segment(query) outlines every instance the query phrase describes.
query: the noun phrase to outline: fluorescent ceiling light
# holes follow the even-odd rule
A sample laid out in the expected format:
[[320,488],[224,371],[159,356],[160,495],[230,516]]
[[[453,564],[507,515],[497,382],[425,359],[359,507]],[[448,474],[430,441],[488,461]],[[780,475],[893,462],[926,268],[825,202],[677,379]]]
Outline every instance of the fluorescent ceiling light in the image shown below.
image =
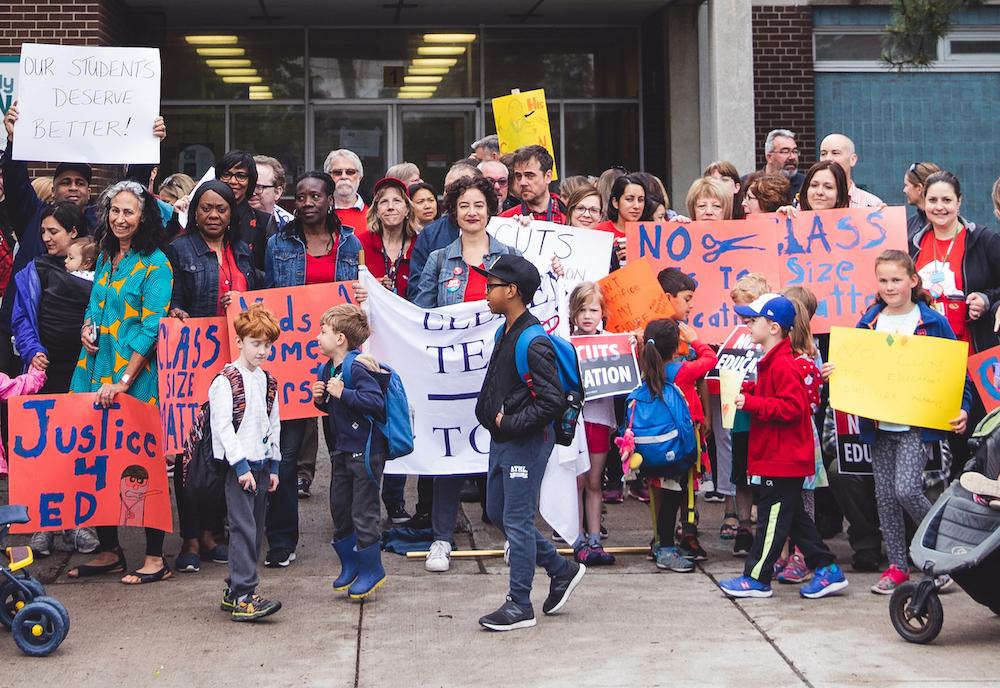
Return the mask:
[[191,45],[236,45],[239,38],[235,35],[187,35],[184,40]]
[[408,74],[422,76],[439,75],[443,75],[447,74],[449,70],[443,67],[408,67]]
[[251,60],[247,59],[225,58],[217,59],[206,59],[206,63],[209,67],[216,68],[222,68],[231,67],[235,68],[242,67],[251,67]]
[[203,57],[243,57],[245,54],[245,49],[240,47],[207,47],[205,48],[197,48],[196,50],[197,54]]
[[219,76],[256,76],[258,73],[255,68],[218,68],[214,70]]
[[249,100],[268,100],[273,99],[273,94],[270,92],[249,92]]
[[431,93],[417,92],[401,92],[397,94],[397,99],[421,99],[428,98],[432,95]]
[[414,76],[406,75],[403,80],[406,85],[425,84],[439,84],[444,78],[440,76]]
[[414,67],[444,67],[448,68],[453,67],[457,64],[457,59],[451,58],[414,58],[411,62]]
[[466,50],[466,46],[419,46],[417,49],[417,54],[423,56],[452,56],[463,55]]
[[224,83],[235,84],[257,84],[262,82],[262,77],[258,76],[226,76],[222,78]]
[[477,38],[477,34],[471,33],[435,33],[431,34],[423,34],[423,40],[427,43],[473,43]]
[[252,92],[257,91],[270,91],[270,85],[250,85],[248,89]]
[[411,92],[432,93],[437,90],[437,86],[429,85],[406,85],[399,87],[399,92]]

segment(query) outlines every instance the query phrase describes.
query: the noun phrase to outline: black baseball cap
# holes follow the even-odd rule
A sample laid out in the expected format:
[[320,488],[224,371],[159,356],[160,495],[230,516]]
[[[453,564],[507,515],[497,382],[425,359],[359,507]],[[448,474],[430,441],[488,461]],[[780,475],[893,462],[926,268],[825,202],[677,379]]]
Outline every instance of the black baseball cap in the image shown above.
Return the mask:
[[538,270],[531,262],[520,256],[509,254],[504,254],[495,259],[492,263],[483,268],[472,266],[473,270],[487,277],[491,276],[507,284],[513,284],[517,287],[525,303],[529,303],[540,286],[541,279]]
[[64,174],[72,171],[79,172],[89,184],[92,180],[92,169],[90,165],[86,163],[74,162],[63,162],[58,164],[53,175],[53,179],[57,179]]

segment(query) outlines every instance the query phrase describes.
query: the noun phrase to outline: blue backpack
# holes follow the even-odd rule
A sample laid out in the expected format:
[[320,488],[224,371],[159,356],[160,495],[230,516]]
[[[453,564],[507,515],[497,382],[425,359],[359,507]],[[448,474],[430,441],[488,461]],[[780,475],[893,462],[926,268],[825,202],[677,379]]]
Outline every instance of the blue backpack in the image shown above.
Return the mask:
[[[411,411],[403,384],[397,372],[384,363],[380,363],[380,367],[389,373],[388,382],[383,390],[385,394],[385,421],[381,422],[369,416],[365,417],[374,427],[378,427],[387,440],[387,461],[407,455],[414,451],[414,438]],[[351,375],[352,365],[360,352],[351,350],[346,356],[342,365],[342,377],[345,387],[352,388]],[[370,431],[365,451],[366,468],[371,476],[369,461],[371,438]],[[332,362],[328,362],[323,370],[323,379],[329,379],[332,368]]]
[[689,470],[697,458],[695,433],[689,409],[683,394],[674,381],[681,364],[671,362],[664,367],[666,380],[662,394],[654,397],[645,382],[627,396],[626,401],[628,416],[627,428],[632,429],[635,439],[635,450],[643,459],[641,467],[656,468],[667,468],[670,474],[679,475]]
[[[571,343],[558,336],[548,334],[540,324],[533,324],[522,331],[515,343],[515,365],[518,374],[528,387],[533,398],[535,395],[531,373],[528,364],[528,350],[532,342],[539,337],[547,337],[553,346],[561,385],[565,395],[566,408],[561,416],[553,422],[556,443],[565,446],[572,446],[584,398],[584,392],[580,374],[577,353]],[[495,340],[499,342],[505,327],[501,326],[496,333]]]

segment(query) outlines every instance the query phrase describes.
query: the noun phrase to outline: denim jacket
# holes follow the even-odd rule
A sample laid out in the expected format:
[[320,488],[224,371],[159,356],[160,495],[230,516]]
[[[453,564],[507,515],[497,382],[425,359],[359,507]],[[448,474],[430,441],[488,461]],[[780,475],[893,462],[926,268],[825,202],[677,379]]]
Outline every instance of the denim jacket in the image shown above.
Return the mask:
[[[209,248],[198,231],[178,236],[168,247],[167,254],[174,272],[174,281],[170,307],[184,310],[192,317],[213,317],[218,314],[220,294],[219,289],[219,264],[213,250]],[[261,285],[254,268],[250,246],[240,239],[232,248],[237,267],[247,280],[248,290],[260,289]]]
[[[265,257],[265,273],[264,284],[265,288],[300,286],[305,284],[306,258],[306,246],[301,227],[301,222],[297,219],[286,225],[268,239]],[[335,281],[349,281],[358,279],[358,256],[362,246],[352,227],[342,225],[337,246]]]
[[[469,269],[462,255],[461,236],[444,248],[436,250],[430,254],[424,267],[415,293],[412,299],[413,303],[423,308],[434,308],[463,302],[468,279]],[[498,256],[506,254],[521,255],[521,252],[498,241],[490,234],[489,239],[489,253],[484,256],[484,263],[490,262]],[[454,279],[458,280],[457,288],[448,289],[448,284]]]

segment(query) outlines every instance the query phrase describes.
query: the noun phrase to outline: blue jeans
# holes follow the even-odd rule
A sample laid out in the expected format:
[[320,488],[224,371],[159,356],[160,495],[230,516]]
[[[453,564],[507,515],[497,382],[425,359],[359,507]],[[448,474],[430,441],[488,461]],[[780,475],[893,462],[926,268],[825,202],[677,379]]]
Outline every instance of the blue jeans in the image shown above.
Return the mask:
[[554,446],[554,435],[551,427],[546,427],[543,431],[521,438],[502,443],[491,441],[487,482],[487,512],[492,522],[499,527],[509,542],[510,578],[509,596],[519,605],[530,605],[530,594],[536,565],[542,566],[550,577],[564,574],[568,568],[568,561],[559,555],[552,543],[536,529],[535,520],[541,483],[550,456]]
[[404,493],[407,475],[393,475],[384,475],[382,479],[381,495],[382,501],[387,509],[397,505],[403,506],[404,502]]
[[266,534],[270,550],[284,549],[294,552],[297,546],[299,531],[298,499],[297,490],[297,471],[298,457],[306,430],[307,423],[316,423],[314,418],[281,421],[280,448],[279,485],[276,491],[268,494],[268,504],[266,520]]

